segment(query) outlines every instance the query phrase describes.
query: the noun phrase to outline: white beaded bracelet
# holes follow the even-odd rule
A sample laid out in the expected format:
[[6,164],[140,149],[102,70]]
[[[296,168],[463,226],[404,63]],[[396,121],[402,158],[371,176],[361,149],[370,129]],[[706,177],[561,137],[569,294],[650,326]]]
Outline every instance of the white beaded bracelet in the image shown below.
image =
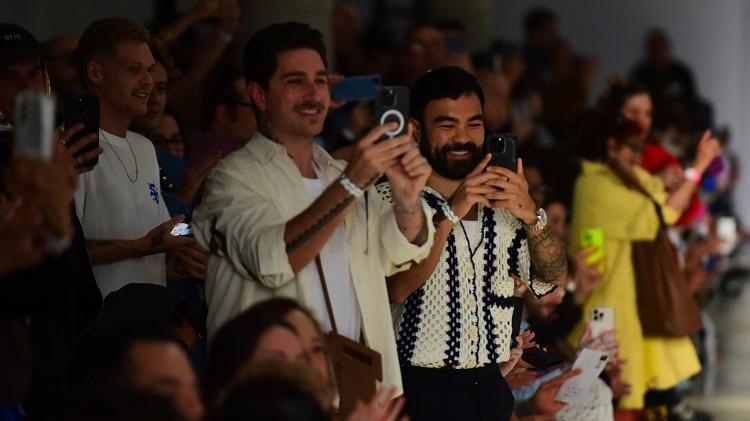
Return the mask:
[[459,222],[460,218],[454,213],[450,207],[448,202],[443,202],[441,205],[441,209],[446,218],[447,219],[452,223],[454,224],[458,222]]
[[362,196],[365,192],[355,184],[343,174],[342,174],[338,180],[345,190],[353,196],[357,198]]

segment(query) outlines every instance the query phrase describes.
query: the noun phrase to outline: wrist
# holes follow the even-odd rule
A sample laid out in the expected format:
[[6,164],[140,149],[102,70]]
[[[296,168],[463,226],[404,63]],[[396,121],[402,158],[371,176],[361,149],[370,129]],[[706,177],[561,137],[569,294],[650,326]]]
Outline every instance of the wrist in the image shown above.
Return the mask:
[[356,183],[344,174],[342,174],[338,180],[339,184],[352,196],[356,198],[360,197],[364,194],[364,190]]

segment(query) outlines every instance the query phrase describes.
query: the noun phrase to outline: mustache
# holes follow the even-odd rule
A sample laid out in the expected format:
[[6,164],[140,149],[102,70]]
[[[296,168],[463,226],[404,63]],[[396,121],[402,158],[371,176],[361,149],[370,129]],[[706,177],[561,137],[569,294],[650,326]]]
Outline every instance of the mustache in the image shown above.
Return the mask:
[[464,144],[450,144],[445,146],[441,149],[441,153],[446,154],[452,152],[460,152],[464,151],[468,152],[475,153],[479,152],[479,148],[475,144],[471,143],[466,143]]
[[306,101],[294,107],[295,111],[300,111],[304,109],[309,109],[313,108],[317,111],[321,111],[325,110],[325,106],[322,102],[314,101]]

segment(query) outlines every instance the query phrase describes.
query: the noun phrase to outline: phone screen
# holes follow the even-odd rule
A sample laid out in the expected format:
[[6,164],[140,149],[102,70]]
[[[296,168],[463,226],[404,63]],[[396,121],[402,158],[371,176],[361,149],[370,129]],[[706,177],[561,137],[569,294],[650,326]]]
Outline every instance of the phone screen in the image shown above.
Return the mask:
[[28,157],[45,160],[51,159],[53,154],[55,138],[54,122],[55,110],[55,99],[48,94],[25,91],[17,95],[15,99],[15,106],[14,121],[16,145],[19,152]]
[[170,234],[174,236],[193,236],[193,232],[191,227],[189,224],[185,223],[178,223],[171,229]]

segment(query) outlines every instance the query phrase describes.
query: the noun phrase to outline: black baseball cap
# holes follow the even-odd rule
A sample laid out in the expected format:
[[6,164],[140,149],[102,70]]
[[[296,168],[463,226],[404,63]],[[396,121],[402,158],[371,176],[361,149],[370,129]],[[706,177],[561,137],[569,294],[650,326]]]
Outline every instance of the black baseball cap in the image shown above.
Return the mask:
[[9,23],[0,23],[0,68],[10,65],[23,58],[36,57],[42,58],[42,51],[40,43],[33,35],[23,28],[17,25]]

